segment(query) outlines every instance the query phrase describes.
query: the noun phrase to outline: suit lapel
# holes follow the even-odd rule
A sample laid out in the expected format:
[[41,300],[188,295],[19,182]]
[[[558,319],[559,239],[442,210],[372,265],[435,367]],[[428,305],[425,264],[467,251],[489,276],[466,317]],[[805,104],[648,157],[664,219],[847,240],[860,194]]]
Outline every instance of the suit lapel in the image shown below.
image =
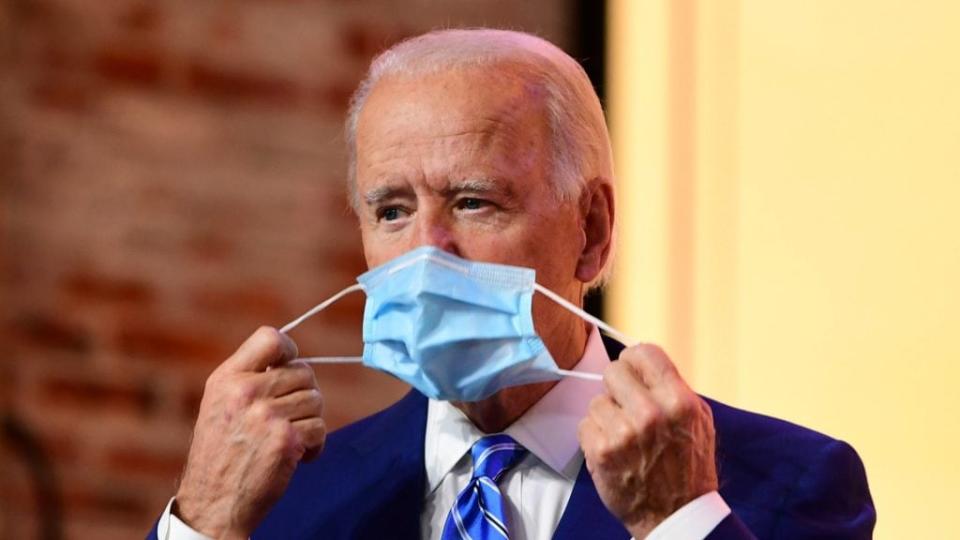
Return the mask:
[[[425,482],[424,451],[427,400],[417,392],[411,391],[390,414],[368,430],[365,437],[358,438],[353,445],[362,461],[360,470],[376,471],[376,489],[370,489],[366,495],[368,506],[364,511],[368,518],[358,526],[355,538],[392,538],[415,539],[420,538],[420,517],[423,509]],[[389,459],[384,459],[384,451],[389,454]]]
[[629,534],[622,525],[605,507],[599,497],[585,464],[581,468],[575,483],[573,491],[553,537],[556,540],[571,540],[585,538],[611,539],[630,538]]
[[[572,540],[585,537],[606,539],[629,538],[629,534],[622,525],[606,508],[600,499],[587,468],[584,463],[579,472],[572,493],[554,535],[555,540]],[[608,357],[613,360],[617,359],[624,346],[615,340],[603,336],[603,341]]]

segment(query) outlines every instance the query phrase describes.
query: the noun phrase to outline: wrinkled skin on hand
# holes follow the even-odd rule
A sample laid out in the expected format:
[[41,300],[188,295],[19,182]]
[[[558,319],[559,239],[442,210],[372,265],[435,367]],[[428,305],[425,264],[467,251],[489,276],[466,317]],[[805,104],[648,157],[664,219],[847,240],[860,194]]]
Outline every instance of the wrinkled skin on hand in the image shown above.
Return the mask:
[[618,361],[610,363],[604,374],[605,392],[592,400],[587,417],[580,422],[578,434],[588,470],[605,505],[626,527],[635,538],[642,539],[662,521],[690,501],[717,488],[717,477],[714,453],[715,435],[711,410],[707,404],[689,388],[665,353],[656,346],[642,344],[623,350]]
[[216,538],[247,538],[283,493],[299,461],[311,459],[321,452],[327,430],[322,419],[323,399],[312,369],[302,362],[296,362],[297,348],[290,338],[269,327],[261,327],[229,358],[214,371],[207,380],[185,470],[176,497],[176,514],[197,531]]

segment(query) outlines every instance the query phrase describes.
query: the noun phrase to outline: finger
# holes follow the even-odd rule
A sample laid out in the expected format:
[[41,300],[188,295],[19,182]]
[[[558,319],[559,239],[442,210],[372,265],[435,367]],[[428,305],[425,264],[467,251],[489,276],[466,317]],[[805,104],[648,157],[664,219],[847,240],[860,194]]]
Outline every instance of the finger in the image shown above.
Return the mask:
[[[293,422],[292,425],[297,432],[303,445],[306,449],[305,458],[310,459],[318,454],[324,447],[326,435],[326,425],[323,419],[318,417],[311,417]],[[311,453],[313,456],[306,456]]]
[[304,362],[295,360],[275,367],[256,376],[262,380],[263,396],[278,397],[294,392],[311,389],[319,389],[313,369]]
[[235,371],[264,371],[269,367],[285,363],[297,356],[297,348],[295,342],[288,336],[271,327],[262,326],[250,336],[224,364],[229,369]]
[[628,415],[645,410],[655,405],[653,397],[649,388],[643,384],[641,376],[631,364],[622,360],[619,360],[610,364],[605,370],[603,376],[603,382],[607,393],[618,406],[628,411]]
[[598,426],[610,448],[616,447],[624,448],[636,445],[639,441],[645,426],[638,418],[645,418],[650,416],[646,411],[634,412],[624,410],[604,394],[593,399],[588,408],[588,417]]
[[275,415],[292,421],[296,421],[313,417],[320,417],[323,410],[323,397],[320,391],[314,387],[310,389],[301,390],[273,399],[270,405]]
[[623,411],[607,394],[602,394],[594,397],[588,405],[587,417],[591,419],[603,432],[607,431],[607,427],[613,425],[613,423],[624,419]]
[[618,360],[625,362],[635,369],[640,376],[642,381],[646,386],[651,387],[679,378],[678,370],[667,354],[659,346],[652,344],[639,344],[623,350]]
[[590,418],[585,418],[578,424],[578,438],[580,446],[584,453],[585,461],[589,472],[593,472],[597,457],[600,453],[600,449],[606,446],[605,438],[602,429]]
[[639,376],[642,383],[650,390],[649,394],[671,418],[679,414],[684,414],[696,404],[690,402],[697,397],[680,374],[675,365],[661,348],[652,344],[642,344],[623,351],[627,354],[621,354],[621,360],[635,369]]

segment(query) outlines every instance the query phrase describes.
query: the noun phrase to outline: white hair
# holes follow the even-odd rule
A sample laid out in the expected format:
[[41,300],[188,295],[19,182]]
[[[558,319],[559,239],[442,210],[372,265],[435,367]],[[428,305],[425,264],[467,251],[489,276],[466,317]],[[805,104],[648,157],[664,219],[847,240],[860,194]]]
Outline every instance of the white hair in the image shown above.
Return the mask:
[[[552,43],[531,34],[497,29],[447,29],[434,31],[400,42],[376,57],[351,99],[345,127],[348,156],[348,185],[351,204],[358,209],[359,200],[356,187],[357,161],[356,135],[360,113],[375,85],[385,77],[415,77],[472,67],[490,67],[504,63],[521,66],[522,74],[544,89],[552,154],[551,159],[553,192],[560,201],[573,201],[578,198],[586,182],[596,178],[604,178],[613,183],[613,167],[610,141],[601,105],[590,81],[580,64]],[[612,244],[611,253],[598,277],[590,283],[590,287],[602,284],[607,279],[612,259]]]

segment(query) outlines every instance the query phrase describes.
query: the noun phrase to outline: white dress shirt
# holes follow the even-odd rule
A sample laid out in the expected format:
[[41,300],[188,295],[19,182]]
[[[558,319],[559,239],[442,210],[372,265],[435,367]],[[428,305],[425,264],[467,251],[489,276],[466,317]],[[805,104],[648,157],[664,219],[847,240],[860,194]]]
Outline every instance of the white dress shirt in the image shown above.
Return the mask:
[[[552,537],[565,509],[584,459],[577,438],[577,425],[585,417],[590,400],[604,390],[601,382],[566,377],[504,431],[528,450],[529,454],[505,474],[499,485],[506,500],[507,517],[512,540],[545,540]],[[429,400],[424,452],[426,475],[426,491],[421,520],[422,539],[439,539],[447,516],[459,493],[472,478],[472,465],[469,450],[484,434],[469,421],[463,413],[448,402]],[[717,492],[711,492],[692,501],[673,514],[650,533],[646,540],[702,539],[731,512]],[[609,362],[599,331],[594,327],[589,337],[583,356],[573,370],[600,374]],[[202,540],[207,538],[193,530],[172,514],[169,503],[157,526],[160,540]]]
[[[504,431],[528,450],[529,454],[508,471],[499,483],[503,495],[512,540],[546,540],[552,537],[565,509],[584,459],[577,437],[577,425],[586,416],[590,400],[604,390],[601,382],[568,377],[558,382],[547,394]],[[469,421],[463,413],[448,402],[429,400],[425,441],[426,492],[421,522],[421,537],[428,540],[439,540],[448,514],[461,490],[469,483],[472,475],[472,464],[469,451],[475,442],[485,435]],[[729,514],[730,510],[717,492],[712,492],[690,502],[672,515],[649,534],[646,539],[702,539]],[[601,373],[610,362],[598,330],[594,328],[589,337],[583,356],[573,371]]]

